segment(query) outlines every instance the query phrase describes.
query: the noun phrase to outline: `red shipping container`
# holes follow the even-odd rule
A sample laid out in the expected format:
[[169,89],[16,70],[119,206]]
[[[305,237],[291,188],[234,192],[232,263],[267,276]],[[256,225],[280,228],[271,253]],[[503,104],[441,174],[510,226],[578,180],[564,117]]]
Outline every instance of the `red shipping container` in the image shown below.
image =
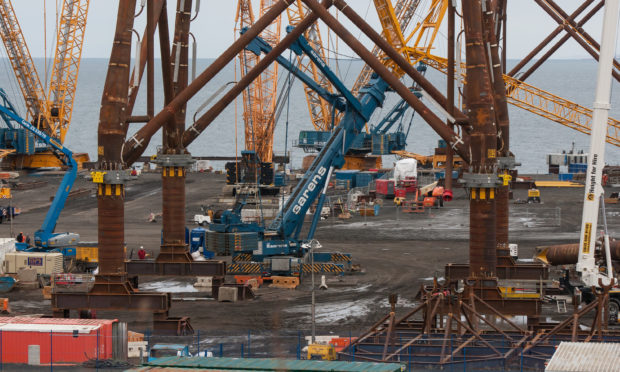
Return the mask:
[[403,188],[396,188],[395,191],[395,197],[400,197],[405,198],[407,193],[407,190]]
[[93,358],[104,359],[113,359],[113,336],[112,332],[113,324],[118,320],[92,319],[35,318],[21,317],[0,317],[1,359],[3,363],[10,363],[29,364],[29,346],[39,346],[39,364],[46,365],[53,363],[81,363]]
[[394,196],[394,182],[393,180],[381,179],[377,179],[376,182],[376,192],[378,195],[387,196]]

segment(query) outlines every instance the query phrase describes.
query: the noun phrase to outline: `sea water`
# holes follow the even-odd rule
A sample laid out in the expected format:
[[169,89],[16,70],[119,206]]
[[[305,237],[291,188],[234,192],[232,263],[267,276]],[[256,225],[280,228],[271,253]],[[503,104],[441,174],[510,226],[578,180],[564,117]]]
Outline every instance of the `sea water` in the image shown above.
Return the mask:
[[[510,104],[510,148],[522,166],[518,169],[523,173],[547,173],[546,154],[571,149],[574,143],[575,149],[587,151],[589,147],[589,136],[517,107]],[[92,160],[96,159],[97,133],[101,100],[108,64],[106,59],[84,58],[81,63],[71,125],[64,144],[74,152],[88,152]],[[597,64],[593,59],[577,60],[549,60],[528,79],[527,83],[591,109],[596,84]],[[244,148],[243,104],[240,96],[237,101],[230,104],[188,148],[193,156],[233,156]],[[292,167],[299,167],[305,154],[301,149],[293,147],[293,141],[297,139],[300,131],[312,129],[303,87],[299,80],[295,80],[287,103],[276,125],[274,137],[274,150],[275,154],[291,153]],[[239,65],[232,62],[195,95],[187,106],[187,126],[207,111],[208,107],[196,113],[198,107],[226,83],[241,79],[235,69]],[[414,115],[407,142],[407,151],[423,154],[432,154],[439,138],[419,115]],[[0,85],[9,95],[21,114],[26,114],[23,101],[8,61],[3,58],[0,62]],[[331,66],[348,87],[352,87],[363,64],[362,60],[349,60],[330,61]],[[375,112],[369,124],[376,124],[401,98],[394,92],[388,93],[384,105]],[[610,116],[620,120],[620,84],[614,80],[612,86],[612,92]],[[156,112],[160,111],[164,102],[159,62],[156,60],[155,88]],[[443,74],[429,68],[425,76],[444,93],[447,80]],[[146,108],[145,79],[142,86],[132,115],[144,115]],[[606,164],[620,164],[620,149],[608,144],[606,148]],[[153,155],[161,144],[161,133],[157,133],[150,142],[144,155]],[[198,74],[205,69],[214,59],[198,59],[197,64]],[[396,159],[392,156],[383,156],[384,167],[390,167]],[[288,72],[279,68],[279,86],[282,86]],[[130,134],[138,130],[143,124],[130,124]],[[39,71],[44,71],[42,59],[34,59]],[[404,125],[409,126],[411,114],[409,110]],[[223,162],[214,162],[216,168],[223,168]],[[508,61],[508,69],[518,61]],[[411,84],[410,79],[404,79],[405,84]]]

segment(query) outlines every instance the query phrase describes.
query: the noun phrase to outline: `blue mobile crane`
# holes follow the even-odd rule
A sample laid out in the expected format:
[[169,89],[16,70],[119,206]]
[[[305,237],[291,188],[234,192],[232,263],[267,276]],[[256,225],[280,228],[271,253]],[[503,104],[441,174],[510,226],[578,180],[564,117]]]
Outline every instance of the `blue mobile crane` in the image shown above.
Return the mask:
[[56,193],[41,227],[34,234],[34,246],[30,247],[25,243],[17,243],[17,249],[22,251],[43,252],[58,250],[62,252],[64,256],[75,256],[75,247],[79,241],[79,234],[68,232],[58,233],[54,232],[58,218],[64,207],[66,201],[77,176],[77,164],[73,157],[73,153],[56,140],[37,128],[17,114],[16,110],[9,100],[5,91],[0,87],[0,115],[8,128],[15,130],[16,124],[24,128],[50,147],[67,168],[66,172]]
[[[257,224],[241,222],[240,213],[243,204],[238,204],[232,209],[221,213],[222,218],[215,218],[214,223],[209,226],[210,231],[222,233],[232,233],[253,231],[259,234],[258,248],[247,252],[234,252],[239,257],[250,257],[250,261],[259,262],[281,256],[303,257],[309,250],[309,242],[313,240],[322,207],[331,175],[334,169],[340,169],[345,163],[344,156],[363,133],[362,130],[374,111],[383,104],[388,84],[379,77],[373,76],[369,84],[361,89],[359,99],[352,94],[311,47],[302,35],[298,40],[289,47],[295,54],[308,56],[340,94],[330,93],[301,71],[286,58],[279,56],[277,62],[325,99],[332,104],[335,109],[344,113],[343,119],[333,131],[309,169],[291,194],[276,217],[268,227],[263,227]],[[351,256],[347,254],[321,252],[314,255],[315,262],[339,261],[350,261]],[[271,46],[260,38],[256,38],[245,48],[258,55],[271,52]],[[315,212],[307,236],[302,239],[300,237],[306,214],[311,206],[318,199]],[[245,258],[237,260],[233,256],[233,261],[249,260]]]

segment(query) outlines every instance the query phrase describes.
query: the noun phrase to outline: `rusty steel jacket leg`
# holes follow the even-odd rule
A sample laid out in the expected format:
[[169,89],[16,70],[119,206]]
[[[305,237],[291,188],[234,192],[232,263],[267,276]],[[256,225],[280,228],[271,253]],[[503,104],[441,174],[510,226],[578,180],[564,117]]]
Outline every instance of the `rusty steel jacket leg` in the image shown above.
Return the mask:
[[497,140],[496,115],[494,111],[493,87],[491,81],[490,59],[484,38],[482,6],[481,0],[463,0],[462,2],[466,49],[467,83],[465,87],[466,106],[472,128],[470,135],[472,154],[469,171],[464,177],[467,188],[471,190],[470,201],[470,277],[477,279],[496,276],[496,260],[495,197],[497,176],[495,172],[497,152]]
[[[262,57],[258,63],[249,71],[217,102],[202,116],[183,133],[182,144],[186,147],[201,134],[218,115],[256,78],[279,56],[313,24],[317,20],[318,16],[315,12],[310,12],[305,18],[266,55]],[[324,7],[330,7],[333,0],[323,0]]]
[[177,111],[203,87],[233,59],[252,40],[257,36],[276,18],[288,7],[292,0],[280,0],[251,27],[242,35],[225,51],[186,88],[179,92],[170,103],[144,126],[135,133],[131,138],[126,141],[123,151],[123,159],[127,164],[131,164],[137,160],[147,147],[151,138],[162,126],[165,122],[173,117]]

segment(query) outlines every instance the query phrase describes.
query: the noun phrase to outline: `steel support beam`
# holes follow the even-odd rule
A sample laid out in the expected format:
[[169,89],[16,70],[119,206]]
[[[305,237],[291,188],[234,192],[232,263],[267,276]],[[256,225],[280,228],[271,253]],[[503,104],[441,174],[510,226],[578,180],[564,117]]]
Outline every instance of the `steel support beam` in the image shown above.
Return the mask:
[[[497,156],[506,160],[514,158],[510,151],[509,117],[505,83],[503,79],[502,66],[505,62],[500,59],[498,31],[501,26],[500,5],[500,0],[490,0],[488,10],[483,16],[487,49],[489,54],[488,58],[492,76],[493,96],[495,117],[497,125]],[[509,184],[507,180],[497,187],[496,200],[496,239],[497,257],[504,255],[509,256],[508,246],[509,242]],[[498,162],[498,172],[508,178],[513,161]]]
[[[148,28],[146,26],[141,39],[140,54],[140,59],[138,69],[139,74],[138,85],[136,86],[129,90],[129,95],[127,105],[127,118],[125,124],[127,124],[134,122],[148,122],[151,117],[147,116],[139,116],[131,117],[139,89],[139,85],[141,81],[147,61],[147,56]],[[153,7],[153,11],[151,15],[153,18],[153,22],[157,21],[166,11],[165,0],[153,0],[148,3]],[[136,69],[134,68],[131,73],[130,78],[130,82],[134,82],[135,78]],[[129,127],[130,126],[124,125],[125,136]],[[161,30],[161,25],[159,25],[159,26]]]
[[[462,138],[455,133],[437,116],[427,107],[395,76],[366,48],[337,20],[320,4],[315,0],[303,0],[303,2],[325,22],[329,28],[333,31],[357,54],[410,105],[466,162],[469,162],[471,155],[469,145],[464,142]],[[344,13],[346,9],[350,9],[344,1],[336,0],[339,4],[339,8]],[[367,34],[374,32],[369,26],[366,28],[362,28],[361,31]],[[353,14],[348,11],[349,16],[353,17]]]
[[[437,102],[443,107],[447,107],[447,99],[427,78],[414,68],[414,66],[381,35],[377,32],[343,0],[335,0],[335,6],[355,25],[361,30],[389,57],[426,92]],[[467,116],[452,104],[452,109],[455,113],[457,121],[462,122],[467,121]]]
[[151,312],[157,314],[167,314],[171,304],[171,299],[168,293],[133,292],[124,294],[114,293],[52,293],[52,306],[55,312],[59,312],[63,310],[105,310],[132,311]]
[[[448,25],[447,48],[447,93],[446,97],[447,101],[445,107],[448,113],[454,117],[455,113],[454,108],[455,102],[455,96],[454,92],[455,86],[454,82],[455,72],[455,8],[453,2],[449,0],[448,5]],[[453,179],[452,175],[453,167],[453,157],[454,155],[452,147],[447,147],[445,169],[445,190],[452,192],[453,186]],[[445,123],[454,131],[454,125],[449,120]]]
[[121,0],[119,3],[116,30],[102,98],[98,131],[98,155],[97,170],[106,173],[108,177],[98,184],[98,233],[99,255],[99,274],[97,278],[101,276],[117,276],[119,284],[124,281],[124,261],[125,257],[124,246],[124,200],[125,192],[123,176],[124,164],[121,155],[125,135],[124,131],[126,116],[127,98],[131,52],[131,43],[134,18],[135,0]]
[[470,201],[470,277],[478,279],[495,276],[497,259],[496,254],[496,232],[495,227],[496,205],[495,197],[497,176],[495,172],[497,153],[497,126],[494,106],[491,63],[488,46],[485,42],[485,31],[483,27],[483,16],[481,0],[462,0],[464,29],[466,44],[467,83],[465,87],[465,101],[472,129],[470,133],[470,141],[472,154],[469,171],[470,179],[474,179],[478,182],[464,185],[471,190]]
[[[537,4],[559,24],[562,25],[566,32],[580,45],[597,61],[599,60],[599,54],[597,49],[586,40],[579,34],[560,16],[545,2],[542,0],[534,0]],[[620,74],[617,70],[612,70],[612,75],[616,80],[620,82]],[[614,59],[614,66],[617,66],[617,63]]]
[[[185,241],[185,209],[186,203],[185,184],[187,167],[191,164],[191,157],[181,143],[180,138],[185,128],[186,112],[186,104],[182,104],[172,119],[168,120],[163,127],[162,150],[157,156],[160,165],[162,178],[162,245],[156,261],[162,264],[176,262],[183,263],[192,262],[188,247]],[[164,85],[176,95],[188,86],[188,46],[191,18],[192,0],[177,0],[177,5],[172,53],[170,59],[161,63],[165,73]],[[170,103],[173,97],[166,97],[166,104]],[[167,62],[167,69],[162,65]],[[171,161],[175,158],[179,161]],[[166,49],[162,47],[162,52]],[[167,164],[163,163],[168,160]]]
[[[561,33],[564,29],[563,25],[558,25],[554,31],[553,31],[542,41],[527,55],[516,65],[514,66],[508,74],[509,76],[513,77],[538,54],[541,50],[549,45],[553,39]],[[577,8],[567,19],[568,22],[574,19],[587,9],[594,0],[585,0],[582,5]],[[522,81],[524,81],[523,76],[518,78]],[[599,4],[604,5],[604,0]]]
[[222,277],[226,275],[226,263],[223,261],[210,261],[180,262],[157,262],[153,260],[130,260],[125,262],[126,271],[129,276],[216,276]]
[[132,164],[145,150],[152,136],[169,120],[174,117],[175,113],[220,71],[251,41],[263,31],[276,18],[287,8],[292,0],[280,0],[271,7],[269,11],[259,18],[253,26],[249,28],[247,32],[242,35],[190,84],[178,94],[175,97],[170,103],[135,134],[125,143],[122,158],[128,164]]
[[[524,81],[546,61],[567,41],[571,38],[569,34],[566,34],[557,42],[542,56],[538,59],[534,63],[529,69],[518,76],[520,81]],[[600,10],[604,7],[604,0],[601,0],[595,7],[582,18],[578,23],[579,27],[583,26],[588,21]],[[514,70],[510,73],[517,73],[519,72]],[[541,48],[546,46],[541,44]]]
[[[271,51],[261,58],[259,62],[249,71],[216,103],[202,116],[197,120],[183,133],[182,144],[186,147],[194,141],[227,106],[240,94],[272,63],[316,21],[318,17],[314,12],[309,12],[301,22],[276,45],[273,47]],[[324,0],[323,3],[327,8],[331,6],[333,0]],[[239,40],[247,34],[247,32],[241,36]]]

